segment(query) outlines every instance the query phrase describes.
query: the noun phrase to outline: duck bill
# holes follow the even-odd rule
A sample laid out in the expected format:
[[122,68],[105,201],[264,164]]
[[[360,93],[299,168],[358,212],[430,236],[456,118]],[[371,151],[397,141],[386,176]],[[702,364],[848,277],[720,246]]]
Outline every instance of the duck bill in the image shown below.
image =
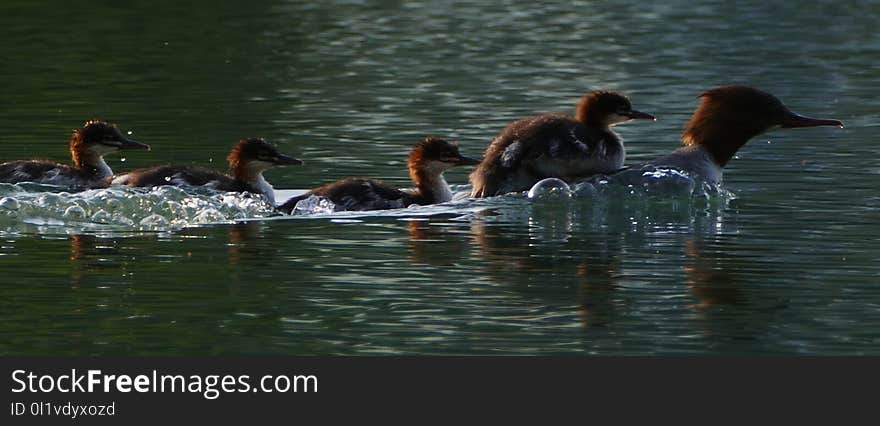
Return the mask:
[[121,144],[118,149],[125,150],[144,150],[148,151],[152,149],[149,145],[141,143],[131,139],[120,139]]
[[807,127],[830,126],[834,126],[842,128],[845,127],[841,121],[830,119],[817,119],[803,116],[792,112],[785,118],[781,124],[781,128],[796,128]]
[[477,165],[481,163],[481,160],[462,156],[457,159],[455,165],[460,166]]
[[647,120],[656,121],[656,117],[650,114],[641,111],[631,110],[627,116],[629,119],[638,120]]
[[276,160],[274,161],[276,165],[301,165],[305,162],[303,161],[283,154],[278,156]]

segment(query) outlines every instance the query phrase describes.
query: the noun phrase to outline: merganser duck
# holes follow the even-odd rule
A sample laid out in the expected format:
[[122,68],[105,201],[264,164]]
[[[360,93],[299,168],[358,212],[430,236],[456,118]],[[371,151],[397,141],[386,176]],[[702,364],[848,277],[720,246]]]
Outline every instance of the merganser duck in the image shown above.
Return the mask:
[[487,148],[483,161],[469,176],[473,186],[471,197],[485,197],[526,190],[540,180],[551,177],[567,180],[597,174],[609,174],[621,170],[625,159],[625,151],[622,140],[610,127],[635,119],[655,120],[654,116],[633,109],[628,98],[617,92],[602,90],[585,95],[581,100],[574,117],[557,113],[545,114],[518,120],[507,126]]
[[831,119],[816,119],[802,116],[791,111],[776,97],[768,93],[746,86],[722,86],[707,91],[700,95],[701,103],[693,115],[682,136],[683,146],[670,154],[649,162],[649,166],[674,168],[699,177],[710,183],[721,182],[723,169],[741,147],[753,137],[776,127],[787,128],[826,126],[843,127],[843,122]]
[[239,141],[227,158],[232,172],[232,177],[215,170],[189,165],[165,165],[141,169],[115,176],[111,180],[112,185],[126,185],[132,187],[150,187],[167,185],[178,186],[201,186],[221,191],[232,192],[248,192],[264,195],[271,204],[275,206],[274,189],[263,177],[263,171],[277,165],[302,165],[303,161],[280,153],[276,147],[260,138],[247,138]]
[[290,215],[299,201],[314,196],[326,197],[335,204],[337,210],[356,211],[379,210],[401,208],[414,204],[425,205],[447,202],[451,200],[453,195],[443,175],[447,169],[458,166],[479,164],[480,161],[463,156],[459,151],[458,145],[439,138],[427,137],[416,145],[409,155],[408,162],[410,176],[415,185],[413,189],[399,189],[378,180],[359,178],[346,178],[311,190],[305,194],[291,198],[278,209]]
[[143,144],[125,137],[115,125],[103,121],[93,120],[87,122],[79,129],[75,130],[69,144],[73,166],[67,165],[45,160],[20,160],[0,164],[0,182],[9,183],[31,182],[85,188],[101,187],[105,185],[104,180],[113,175],[112,171],[103,158],[104,155],[122,150],[150,150],[149,145]]

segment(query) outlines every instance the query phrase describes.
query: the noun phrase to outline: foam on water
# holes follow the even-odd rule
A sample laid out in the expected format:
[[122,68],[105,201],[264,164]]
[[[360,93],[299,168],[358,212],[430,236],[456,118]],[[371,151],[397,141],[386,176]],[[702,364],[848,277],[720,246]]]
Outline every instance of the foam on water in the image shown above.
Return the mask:
[[291,212],[292,215],[326,214],[338,211],[336,206],[329,198],[313,195],[309,197],[299,201]]
[[167,231],[206,224],[229,223],[237,220],[264,217],[276,214],[275,210],[260,196],[244,193],[220,193],[208,190],[187,190],[170,186],[145,189],[139,188],[116,187],[78,192],[59,192],[59,187],[47,186],[0,184],[0,233],[26,233],[33,232],[42,234],[96,232]]
[[360,212],[340,211],[326,198],[312,197],[302,200],[296,207],[292,215],[273,217],[267,220],[329,219],[334,220],[367,220],[371,218],[396,218],[401,219],[437,216],[446,216],[462,220],[470,220],[476,217],[488,220],[510,221],[511,216],[528,215],[546,223],[557,219],[567,222],[585,220],[596,226],[603,226],[621,221],[634,227],[653,226],[685,228],[716,226],[721,223],[721,215],[735,196],[720,186],[703,182],[677,170],[648,168],[630,170],[610,176],[600,176],[572,184],[553,178],[543,179],[526,192],[481,199],[468,198],[470,185],[453,185],[454,196],[451,202],[428,206],[412,206],[398,209]]
[[444,216],[465,219],[477,213],[495,206],[490,202],[485,200],[473,200],[466,197],[470,189],[466,191],[456,192],[453,201],[445,203],[425,206],[415,205],[397,209],[365,211],[351,211],[339,210],[335,204],[325,197],[312,196],[298,202],[291,215],[278,216],[264,219],[269,220],[329,219],[334,220],[357,220],[373,218],[395,218],[400,219]]
[[[735,196],[719,186],[706,183],[675,170],[650,168],[628,170],[611,176],[600,176],[570,185],[560,179],[550,178],[540,181],[526,193],[481,199],[468,199],[469,185],[454,185],[455,198],[451,202],[428,206],[412,206],[393,210],[358,212],[339,211],[330,200],[320,197],[310,197],[301,201],[290,216],[278,214],[262,197],[246,193],[220,193],[209,190],[168,186],[148,189],[140,188],[116,187],[78,192],[63,192],[60,187],[32,184],[0,184],[0,233],[66,234],[120,232],[166,232],[196,226],[256,220],[292,220],[299,219],[364,220],[370,218],[411,218],[443,216],[467,219],[490,210],[515,211],[529,205],[528,211],[543,210],[568,214],[574,209],[596,209],[609,220],[624,216],[633,223],[648,222],[659,217],[666,221],[685,221],[702,211],[723,209]],[[303,192],[296,190],[279,190],[283,197]]]

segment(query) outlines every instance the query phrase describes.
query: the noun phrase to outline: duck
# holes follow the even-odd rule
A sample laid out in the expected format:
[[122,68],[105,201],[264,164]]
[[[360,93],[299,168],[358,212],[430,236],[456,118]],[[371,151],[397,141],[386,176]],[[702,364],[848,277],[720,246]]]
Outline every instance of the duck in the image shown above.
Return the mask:
[[227,159],[232,173],[228,175],[219,171],[191,165],[170,164],[140,169],[114,176],[110,180],[110,185],[123,185],[131,187],[152,187],[168,185],[182,187],[203,187],[226,192],[248,192],[264,196],[269,203],[275,206],[274,188],[264,179],[263,172],[274,166],[303,165],[304,161],[283,154],[273,145],[261,138],[246,138],[240,140],[231,151]]
[[581,97],[575,116],[558,113],[543,114],[518,120],[507,126],[487,147],[483,160],[470,175],[472,186],[471,197],[480,198],[527,190],[539,181],[548,178],[558,178],[567,181],[598,174],[611,174],[622,169],[625,159],[625,150],[622,138],[612,130],[613,126],[633,120],[657,120],[653,115],[633,109],[630,100],[618,91],[598,90]]
[[718,184],[722,181],[724,167],[732,160],[738,150],[754,137],[770,130],[778,128],[797,128],[827,126],[845,127],[841,121],[833,119],[819,119],[807,117],[793,112],[774,95],[749,86],[730,85],[717,87],[703,92],[699,97],[701,102],[683,132],[682,140],[683,146],[669,154],[648,162],[644,167],[676,169],[694,177],[698,177],[708,183]]
[[447,202],[452,200],[453,194],[443,175],[444,172],[453,167],[479,164],[480,160],[469,158],[461,154],[457,143],[453,143],[441,138],[429,136],[420,141],[412,150],[408,158],[409,173],[415,187],[410,189],[400,189],[379,180],[363,178],[346,178],[311,190],[304,194],[291,198],[278,208],[281,211],[290,215],[299,201],[315,196],[327,198],[333,203],[336,211],[366,211],[402,208],[412,205],[427,205]]
[[0,164],[0,182],[13,184],[27,182],[82,188],[97,188],[105,186],[104,181],[114,173],[102,157],[108,154],[123,150],[150,150],[150,146],[125,137],[116,125],[100,120],[91,120],[84,123],[82,127],[75,130],[69,143],[72,165],[63,164],[47,160],[18,160]]

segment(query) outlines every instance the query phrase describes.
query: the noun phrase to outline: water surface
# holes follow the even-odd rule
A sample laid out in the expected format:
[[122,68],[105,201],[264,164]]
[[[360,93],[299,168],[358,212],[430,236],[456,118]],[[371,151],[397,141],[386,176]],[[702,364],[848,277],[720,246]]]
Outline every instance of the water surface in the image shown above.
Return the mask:
[[[875,21],[880,9],[873,2],[678,2],[512,2],[442,1],[420,2],[142,2],[51,5],[14,0],[0,4],[0,74],[5,92],[0,107],[0,161],[38,157],[66,161],[69,132],[91,117],[112,120],[154,149],[108,158],[116,172],[172,161],[224,168],[227,152],[241,136],[264,136],[307,164],[266,173],[277,189],[307,188],[347,175],[378,177],[400,186],[409,183],[404,160],[411,146],[426,134],[460,140],[463,154],[476,156],[509,121],[543,111],[572,112],[580,95],[604,87],[626,92],[636,108],[659,116],[657,123],[630,123],[618,128],[628,146],[628,163],[637,164],[673,150],[701,91],[720,84],[749,84],[780,96],[795,112],[844,120],[847,127],[779,131],[755,138],[726,169],[723,193],[706,197],[617,186],[571,198],[510,196],[373,215],[325,215],[280,219],[255,197],[167,189],[148,191],[116,189],[73,194],[31,184],[0,187],[0,297],[0,354],[880,354],[880,225],[880,169],[875,135],[880,121],[880,42]],[[448,181],[465,186],[467,169],[448,172]]]

